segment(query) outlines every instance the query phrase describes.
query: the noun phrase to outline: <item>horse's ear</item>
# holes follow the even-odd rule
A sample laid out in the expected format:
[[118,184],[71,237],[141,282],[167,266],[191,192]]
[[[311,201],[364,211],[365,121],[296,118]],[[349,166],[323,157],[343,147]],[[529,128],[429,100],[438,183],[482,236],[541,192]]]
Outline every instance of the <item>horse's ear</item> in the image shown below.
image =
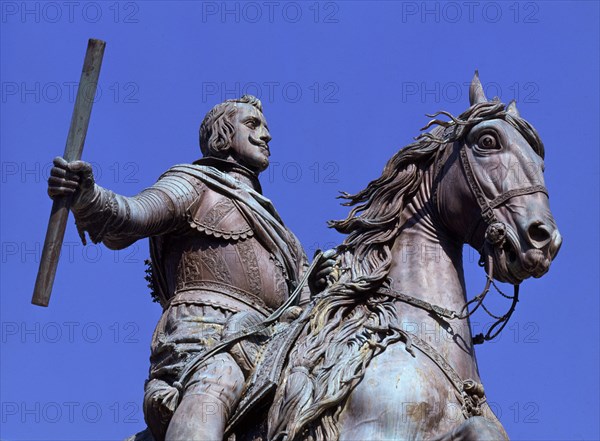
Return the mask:
[[516,106],[516,101],[513,99],[508,105],[506,109],[506,111],[507,113],[517,117],[520,116],[519,112]]
[[472,106],[476,104],[488,101],[484,93],[482,85],[480,81],[478,71],[476,70],[470,86],[469,94],[470,104]]

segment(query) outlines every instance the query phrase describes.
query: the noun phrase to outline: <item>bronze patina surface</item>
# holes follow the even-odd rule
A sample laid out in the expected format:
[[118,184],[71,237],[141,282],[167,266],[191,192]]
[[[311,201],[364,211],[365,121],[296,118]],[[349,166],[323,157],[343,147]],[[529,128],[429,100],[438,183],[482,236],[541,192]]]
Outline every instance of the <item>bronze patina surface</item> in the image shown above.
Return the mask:
[[[546,274],[563,241],[551,213],[543,175],[544,146],[534,128],[520,116],[515,105],[485,98],[477,72],[470,86],[470,107],[458,117],[439,111],[415,142],[398,151],[388,162],[381,176],[355,195],[343,194],[351,210],[347,218],[329,224],[347,237],[337,250],[319,255],[309,271],[302,247],[261,192],[257,176],[268,167],[270,135],[260,102],[249,95],[217,105],[206,116],[199,132],[204,159],[172,167],[151,187],[129,199],[95,185],[89,164],[56,159],[48,191],[53,198],[73,194],[73,210],[80,232],[112,248],[121,248],[149,236],[152,256],[151,278],[154,294],[165,310],[153,337],[150,375],[145,387],[144,412],[149,428],[131,439],[142,440],[413,440],[507,440],[506,432],[487,404],[473,345],[493,339],[504,328],[517,304],[521,281]],[[465,288],[462,253],[464,243],[479,251],[486,275],[484,290],[469,300]],[[481,307],[496,321],[486,334],[472,335],[469,317]],[[485,306],[485,297],[495,292],[507,298],[507,313],[494,316]],[[513,293],[502,293],[493,279],[515,286]],[[445,338],[430,338],[420,330],[433,329]]]
[[[296,289],[299,305],[305,304],[310,298],[309,286],[315,292],[322,289],[333,264],[333,252],[325,253],[307,286],[297,286],[307,267],[306,256],[298,240],[285,226],[269,200],[262,195],[258,176],[269,164],[271,138],[260,100],[248,95],[216,105],[206,116],[200,128],[200,145],[204,158],[192,164],[176,165],[163,174],[153,186],[132,197],[118,195],[94,183],[91,165],[81,161],[67,162],[62,158],[55,158],[47,192],[56,199],[72,195],[72,210],[83,241],[87,232],[94,243],[102,242],[111,249],[122,249],[143,238],[150,237],[151,262],[150,279],[154,296],[165,310],[152,338],[150,374],[145,386],[144,411],[146,422],[156,440],[222,439],[225,424],[240,399],[245,380],[254,363],[260,337],[250,338],[205,360],[197,358],[228,337],[252,325],[260,324],[278,308],[287,305],[290,293]],[[283,317],[295,316],[299,306],[289,305]]]

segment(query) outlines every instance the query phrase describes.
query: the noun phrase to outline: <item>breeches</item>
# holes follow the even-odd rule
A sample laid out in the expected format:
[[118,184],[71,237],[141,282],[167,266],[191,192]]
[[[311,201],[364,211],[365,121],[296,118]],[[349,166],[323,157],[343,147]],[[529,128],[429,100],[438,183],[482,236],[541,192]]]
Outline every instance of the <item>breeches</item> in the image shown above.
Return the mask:
[[157,441],[163,439],[170,421],[180,401],[188,395],[207,395],[213,398],[207,400],[206,409],[200,409],[198,418],[210,419],[211,415],[219,414],[227,419],[239,401],[244,384],[244,374],[232,356],[226,352],[219,353],[197,366],[185,382],[177,390],[173,385],[179,381],[181,372],[195,356],[209,350],[221,340],[225,323],[235,313],[220,308],[203,305],[189,304],[179,304],[170,306],[163,314],[153,335],[150,374],[145,386],[144,411],[146,422]]

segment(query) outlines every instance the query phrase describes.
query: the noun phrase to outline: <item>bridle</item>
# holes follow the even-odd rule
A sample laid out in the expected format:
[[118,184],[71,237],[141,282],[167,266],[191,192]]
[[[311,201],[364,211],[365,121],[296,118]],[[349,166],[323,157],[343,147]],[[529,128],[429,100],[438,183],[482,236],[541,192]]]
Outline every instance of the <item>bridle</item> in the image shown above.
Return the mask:
[[[379,288],[377,292],[384,295],[425,310],[432,314],[451,320],[469,318],[480,306],[491,317],[496,320],[485,334],[480,333],[473,337],[473,344],[479,344],[494,339],[504,328],[515,310],[519,295],[519,285],[513,285],[514,291],[512,296],[503,293],[493,280],[493,248],[500,248],[505,244],[508,226],[496,217],[494,210],[512,198],[518,196],[540,192],[549,195],[543,184],[508,190],[489,201],[473,171],[473,167],[468,156],[466,142],[459,149],[460,163],[469,187],[479,206],[481,215],[469,229],[467,238],[469,242],[483,220],[487,226],[484,237],[484,243],[480,251],[481,256],[480,265],[484,267],[487,262],[486,284],[482,292],[467,302],[459,312],[424,301],[391,288],[393,281],[390,279],[386,286]],[[407,345],[407,350],[414,355],[411,348],[416,347],[436,364],[446,376],[457,391],[457,397],[462,404],[462,411],[465,418],[482,414],[482,405],[486,400],[483,386],[476,381],[469,379],[463,381],[454,369],[438,351],[417,335],[403,331]],[[504,297],[512,301],[509,310],[501,316],[493,315],[483,302],[492,285]],[[437,190],[440,181],[439,176],[443,166],[442,155],[439,151],[435,159],[434,167],[432,199],[437,209]],[[474,302],[476,307],[469,309]]]
[[518,196],[540,192],[549,196],[546,188],[542,185],[537,185],[514,189],[509,190],[501,194],[490,201],[486,197],[479,182],[476,178],[466,150],[466,143],[462,145],[459,151],[460,162],[468,184],[479,206],[481,217],[470,229],[467,239],[470,240],[477,229],[479,224],[482,220],[488,225],[485,233],[485,241],[493,246],[502,246],[505,240],[507,228],[505,224],[497,219],[494,210],[512,198]]
[[[468,185],[475,198],[480,209],[480,216],[469,229],[466,242],[469,243],[482,221],[487,225],[484,237],[484,243],[480,250],[481,257],[479,262],[480,266],[487,266],[486,283],[482,292],[465,303],[460,311],[451,310],[416,298],[388,287],[381,288],[378,292],[398,299],[402,301],[447,319],[465,319],[471,316],[480,307],[491,317],[496,320],[485,334],[481,333],[473,337],[473,343],[478,344],[494,339],[504,328],[515,310],[519,294],[519,285],[513,285],[513,296],[503,293],[493,280],[493,252],[495,248],[500,248],[505,244],[508,226],[496,217],[494,210],[513,198],[518,196],[540,192],[549,195],[544,185],[536,185],[513,189],[507,191],[489,200],[486,196],[473,171],[473,167],[469,159],[467,151],[467,144],[463,143],[459,150],[460,163]],[[492,285],[499,294],[512,301],[510,308],[506,313],[500,316],[493,314],[484,304],[483,302]],[[434,204],[437,208],[437,191],[440,181],[440,176],[443,165],[441,151],[435,157],[432,198]],[[469,309],[472,304],[476,304],[473,308]]]

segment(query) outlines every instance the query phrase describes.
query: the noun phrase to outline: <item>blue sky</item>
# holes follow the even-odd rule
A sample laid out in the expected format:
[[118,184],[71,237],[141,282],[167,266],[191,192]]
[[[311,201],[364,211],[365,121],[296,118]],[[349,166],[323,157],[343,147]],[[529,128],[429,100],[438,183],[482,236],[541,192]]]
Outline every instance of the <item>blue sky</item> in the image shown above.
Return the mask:
[[[326,228],[325,220],[343,217],[347,211],[334,198],[340,190],[355,192],[379,175],[387,158],[414,138],[428,119],[424,114],[443,109],[457,115],[468,107],[468,83],[477,68],[489,98],[498,95],[505,102],[516,98],[521,114],[536,127],[546,145],[546,178],[551,207],[565,242],[548,275],[524,282],[517,310],[499,341],[478,347],[477,358],[488,398],[513,440],[599,440],[599,203],[599,8],[597,2],[203,2],[26,2],[1,2],[1,281],[1,435],[2,440],[119,440],[144,428],[141,401],[148,365],[150,336],[162,311],[151,301],[143,276],[148,250],[145,240],[117,253],[99,245],[83,248],[70,218],[50,308],[32,307],[30,299],[51,204],[44,189],[52,158],[63,151],[88,37],[106,40],[107,46],[83,157],[93,163],[99,184],[129,196],[152,184],[171,165],[198,159],[197,128],[206,111],[223,99],[250,92],[261,97],[272,136],[272,167],[260,177],[265,191],[310,254],[340,242],[342,237]],[[484,277],[474,252],[465,248],[466,277],[471,295],[481,288]],[[473,323],[477,333],[490,321],[481,315]]]

